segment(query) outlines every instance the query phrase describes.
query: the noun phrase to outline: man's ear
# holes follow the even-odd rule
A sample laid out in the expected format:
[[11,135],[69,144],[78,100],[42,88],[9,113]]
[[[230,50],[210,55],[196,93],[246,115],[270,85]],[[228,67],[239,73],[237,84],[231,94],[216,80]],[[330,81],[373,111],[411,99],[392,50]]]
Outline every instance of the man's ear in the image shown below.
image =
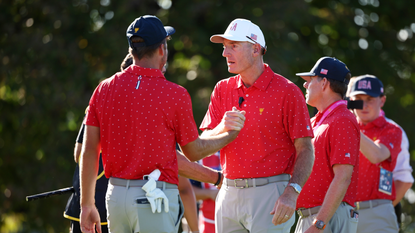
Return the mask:
[[160,56],[164,56],[165,50],[165,46],[163,43],[159,46],[158,51]]
[[254,56],[262,55],[261,54],[261,46],[257,43],[255,44],[254,45]]
[[384,105],[386,101],[386,96],[384,95],[379,99],[381,99],[381,103],[380,107],[382,108]]

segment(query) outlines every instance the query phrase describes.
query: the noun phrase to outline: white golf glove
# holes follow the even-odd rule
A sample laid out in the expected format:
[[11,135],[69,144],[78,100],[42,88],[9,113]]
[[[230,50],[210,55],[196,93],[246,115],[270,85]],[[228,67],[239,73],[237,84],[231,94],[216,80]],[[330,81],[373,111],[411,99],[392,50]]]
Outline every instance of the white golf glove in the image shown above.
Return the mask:
[[161,213],[161,206],[164,201],[164,211],[167,213],[169,210],[169,203],[168,199],[164,193],[163,191],[158,188],[156,188],[156,182],[150,175],[149,178],[148,182],[141,188],[146,192],[147,201],[148,200],[151,206],[152,211],[154,214],[157,210],[157,213]]

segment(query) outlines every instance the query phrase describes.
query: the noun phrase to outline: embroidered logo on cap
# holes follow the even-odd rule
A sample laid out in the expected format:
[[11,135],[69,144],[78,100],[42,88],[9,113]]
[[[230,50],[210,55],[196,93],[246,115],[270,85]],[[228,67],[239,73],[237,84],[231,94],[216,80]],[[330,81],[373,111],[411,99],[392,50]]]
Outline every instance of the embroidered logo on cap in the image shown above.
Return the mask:
[[372,89],[371,84],[371,82],[366,80],[362,80],[358,82],[358,89],[370,89],[370,90]]
[[136,34],[139,29],[140,28],[138,28],[134,28],[135,32]]
[[326,75],[327,75],[328,71],[327,69],[321,69],[320,73]]
[[237,25],[237,23],[236,23],[232,25],[230,29],[230,31],[236,31]]
[[257,35],[253,34],[251,34],[251,39],[255,40],[256,42],[257,38]]

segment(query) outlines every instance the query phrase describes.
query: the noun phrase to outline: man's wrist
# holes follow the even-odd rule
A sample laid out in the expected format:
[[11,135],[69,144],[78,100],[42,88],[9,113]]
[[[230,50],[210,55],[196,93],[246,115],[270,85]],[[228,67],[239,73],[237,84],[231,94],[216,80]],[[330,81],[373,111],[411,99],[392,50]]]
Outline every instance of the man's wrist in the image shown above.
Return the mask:
[[217,186],[221,183],[222,177],[222,175],[220,171],[218,171],[217,174],[218,174],[218,178],[215,184],[213,185]]
[[324,230],[326,226],[326,225],[322,220],[314,219],[313,224],[313,226],[320,230]]
[[288,186],[292,187],[292,188],[296,193],[300,194],[300,193],[302,189],[300,185],[296,183],[289,183]]

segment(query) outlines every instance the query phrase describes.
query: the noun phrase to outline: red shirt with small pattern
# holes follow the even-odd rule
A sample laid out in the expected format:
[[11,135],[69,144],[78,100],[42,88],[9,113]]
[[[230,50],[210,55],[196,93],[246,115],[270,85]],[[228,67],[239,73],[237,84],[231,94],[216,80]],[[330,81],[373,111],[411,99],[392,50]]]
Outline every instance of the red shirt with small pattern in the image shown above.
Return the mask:
[[335,175],[332,167],[337,164],[348,164],[354,166],[351,182],[342,201],[354,206],[358,182],[359,160],[360,132],[358,123],[355,116],[348,110],[345,104],[340,105],[333,109],[331,111],[319,126],[316,128],[322,117],[336,102],[327,107],[323,112],[319,112],[311,120],[315,136],[312,141],[314,146],[315,154],[315,159],[312,172],[301,192],[297,200],[297,208],[310,208],[322,205],[327,191],[333,180]]
[[157,168],[161,171],[160,181],[164,181],[169,183],[178,184],[178,167],[176,155],[176,142],[184,146],[198,137],[198,131],[193,116],[191,100],[189,95],[185,88],[166,80],[160,70],[140,67],[132,65],[122,72],[117,73],[113,76],[101,82],[94,92],[91,98],[86,118],[86,125],[100,127],[100,139],[103,163],[106,177],[113,177],[125,179],[143,179],[143,176],[149,174]]
[[380,143],[387,147],[390,152],[390,157],[380,163],[376,164],[371,163],[362,153],[360,153],[359,176],[357,195],[357,201],[364,201],[378,199],[394,200],[396,195],[394,185],[392,182],[392,194],[390,195],[379,191],[380,168],[383,168],[391,172],[394,170],[396,163],[397,157],[402,148],[400,148],[402,137],[402,132],[400,128],[393,124],[386,121],[385,116],[379,116],[377,119],[365,125],[359,122],[361,132],[375,142]]
[[[246,111],[246,120],[243,128],[235,140],[220,150],[220,160],[224,175],[227,179],[268,177],[278,175],[283,173],[292,174],[294,164],[296,157],[296,151],[294,145],[294,139],[313,136],[308,112],[303,93],[296,85],[287,79],[273,72],[269,66],[265,64],[265,70],[250,88],[246,88],[239,75],[222,80],[217,83],[211,97],[209,108],[200,127],[201,130],[215,128],[220,122],[225,112],[231,110],[234,106],[241,110]],[[243,101],[239,107],[239,98],[243,97]]]

